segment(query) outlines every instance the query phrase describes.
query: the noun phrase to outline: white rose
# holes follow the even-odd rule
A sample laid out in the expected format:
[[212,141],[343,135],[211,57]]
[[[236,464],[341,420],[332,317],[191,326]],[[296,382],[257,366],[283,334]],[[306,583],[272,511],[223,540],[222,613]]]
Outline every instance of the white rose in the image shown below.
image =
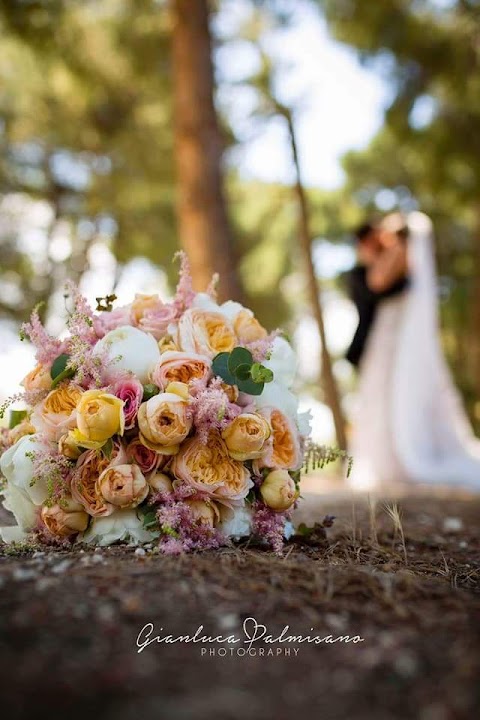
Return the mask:
[[38,512],[38,508],[23,491],[12,484],[8,484],[3,492],[4,496],[3,507],[14,515],[17,522],[17,526],[0,527],[0,535],[3,541],[7,543],[20,541],[25,539],[29,530],[33,529],[36,523]]
[[239,538],[248,536],[251,532],[252,522],[252,510],[247,506],[243,506],[234,508],[223,507],[221,510],[221,521],[217,528],[227,537]]
[[273,342],[269,359],[263,362],[263,365],[273,371],[274,375],[274,381],[279,384],[287,388],[291,387],[294,381],[297,367],[297,361],[295,353],[289,342],[281,337],[276,337]]
[[97,517],[93,518],[89,527],[83,536],[79,536],[78,541],[101,546],[106,546],[114,543],[118,541],[127,541],[137,544],[145,543],[153,540],[158,534],[145,529],[143,525],[142,519],[138,517],[135,509],[129,509],[127,510],[116,510],[110,516]]
[[309,437],[311,433],[312,428],[311,426],[313,418],[311,410],[307,409],[306,411],[298,412],[297,417],[297,424],[300,434],[305,437]]
[[48,492],[45,480],[33,479],[33,463],[31,458],[27,454],[37,451],[41,449],[45,449],[45,443],[35,435],[29,435],[23,437],[7,450],[3,454],[0,460],[0,470],[7,480],[9,485],[15,486],[25,494],[33,504],[40,505],[48,498]]
[[266,408],[275,408],[279,410],[295,423],[297,422],[298,400],[294,394],[284,386],[274,380],[273,382],[265,384],[262,394],[254,397],[255,406],[259,410]]
[[122,326],[106,334],[96,345],[94,349],[94,355],[101,355],[105,352],[109,360],[114,362],[113,369],[119,369],[132,372],[142,384],[148,383],[151,372],[160,360],[160,353],[157,342],[153,336],[134,327],[128,326]]

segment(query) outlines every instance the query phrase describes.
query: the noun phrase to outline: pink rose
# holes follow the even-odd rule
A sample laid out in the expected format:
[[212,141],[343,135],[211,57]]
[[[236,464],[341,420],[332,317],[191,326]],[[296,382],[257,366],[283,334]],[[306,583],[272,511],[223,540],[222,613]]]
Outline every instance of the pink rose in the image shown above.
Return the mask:
[[143,398],[143,386],[135,377],[127,377],[120,379],[114,383],[112,391],[115,396],[124,401],[124,405],[123,409],[125,420],[125,429],[131,429],[134,427],[137,414]]
[[172,321],[176,319],[177,313],[176,308],[171,304],[166,304],[156,295],[147,295],[137,294],[131,306],[130,322],[144,332],[152,334],[159,341],[167,332],[168,327]]
[[126,449],[127,457],[129,461],[137,464],[143,473],[147,474],[157,470],[166,463],[167,457],[156,452],[147,447],[141,442],[138,437],[130,442]]
[[123,306],[109,312],[105,311],[93,317],[93,327],[98,338],[102,338],[109,332],[123,326],[130,324],[130,306]]
[[161,359],[152,373],[152,381],[164,391],[170,382],[181,382],[189,385],[194,381],[200,381],[206,385],[211,371],[211,360],[205,356],[199,354],[173,351],[167,351],[162,354]]

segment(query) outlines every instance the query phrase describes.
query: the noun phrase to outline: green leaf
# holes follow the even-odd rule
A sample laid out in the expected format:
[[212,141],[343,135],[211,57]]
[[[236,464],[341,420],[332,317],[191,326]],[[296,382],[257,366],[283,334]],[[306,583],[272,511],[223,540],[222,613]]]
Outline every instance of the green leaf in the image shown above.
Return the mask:
[[70,356],[67,354],[60,354],[54,361],[51,367],[50,373],[52,380],[55,380],[57,376],[64,372],[67,366]]
[[235,377],[239,380],[243,381],[247,380],[251,378],[250,369],[250,365],[243,363],[245,364],[238,365],[235,370]]
[[154,510],[150,510],[144,514],[143,519],[143,526],[147,529],[148,529],[154,526],[158,525],[158,523],[156,513]]
[[102,445],[101,451],[102,453],[106,458],[110,460],[113,452],[114,446],[112,438],[109,438],[103,446]]
[[11,410],[9,418],[9,429],[12,429],[22,422],[23,419],[27,416],[28,412],[27,410]]
[[212,363],[212,370],[213,374],[222,378],[227,384],[232,385],[236,385],[236,379],[231,373],[228,368],[228,362],[230,353],[226,352],[222,352],[215,356]]
[[243,381],[239,380],[237,384],[239,391],[250,395],[257,396],[261,395],[263,391],[264,387],[264,383],[257,383],[250,379]]
[[253,362],[253,357],[251,353],[248,349],[241,347],[237,347],[232,350],[228,359],[228,369],[231,374],[236,375],[236,369],[240,366],[245,364],[250,367]]
[[297,530],[296,534],[301,536],[306,537],[310,536],[313,532],[315,528],[307,526],[305,523],[301,523],[297,528]]
[[54,361],[51,368],[50,373],[52,380],[51,389],[55,388],[60,382],[71,377],[75,374],[75,369],[67,366],[70,359],[70,356],[66,354],[60,354]]
[[156,395],[159,394],[160,390],[159,389],[156,385],[150,383],[143,386],[143,396],[142,400],[143,402],[147,401]]
[[261,383],[259,382],[267,383],[272,382],[274,378],[274,374],[273,371],[259,363],[254,363],[251,368],[251,376],[254,382]]

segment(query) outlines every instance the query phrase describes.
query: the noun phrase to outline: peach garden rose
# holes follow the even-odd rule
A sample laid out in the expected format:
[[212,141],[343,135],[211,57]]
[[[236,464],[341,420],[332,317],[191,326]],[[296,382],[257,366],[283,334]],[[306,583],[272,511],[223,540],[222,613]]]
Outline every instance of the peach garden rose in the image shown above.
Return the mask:
[[206,383],[210,375],[211,362],[208,357],[194,353],[166,351],[162,355],[160,361],[152,373],[152,380],[160,389],[165,390],[169,383],[174,382],[180,382],[189,385],[194,381],[201,381]]
[[108,468],[126,462],[126,452],[120,444],[116,442],[110,459],[100,452],[95,450],[86,451],[78,458],[71,483],[71,492],[73,497],[77,502],[81,503],[88,513],[93,516],[108,516],[113,512],[114,508],[112,504],[108,503],[97,489],[97,481],[100,475]]
[[235,347],[236,339],[233,327],[225,316],[218,312],[214,312],[193,308],[186,311],[182,316],[178,324],[178,343],[182,351],[200,354],[212,358],[221,352],[229,352]]
[[146,479],[137,465],[121,464],[106,469],[100,476],[97,481],[97,490],[105,500],[116,508],[123,508],[123,509],[135,507],[141,503],[147,496],[149,489]]
[[83,531],[87,528],[89,519],[88,515],[81,504],[71,498],[60,504],[56,504],[52,506],[43,506],[41,513],[41,520],[50,533],[56,537],[61,538],[65,538]]
[[50,440],[57,441],[70,429],[74,428],[76,424],[76,408],[83,394],[83,389],[72,383],[63,383],[51,391],[47,396],[35,409],[31,417],[31,422],[37,431],[45,434]]
[[172,460],[171,471],[178,480],[202,492],[208,493],[212,498],[230,504],[235,504],[243,501],[253,484],[248,469],[240,462],[230,457],[227,446],[218,432],[212,431],[208,438],[208,442],[204,445],[196,435],[183,443],[178,454]]

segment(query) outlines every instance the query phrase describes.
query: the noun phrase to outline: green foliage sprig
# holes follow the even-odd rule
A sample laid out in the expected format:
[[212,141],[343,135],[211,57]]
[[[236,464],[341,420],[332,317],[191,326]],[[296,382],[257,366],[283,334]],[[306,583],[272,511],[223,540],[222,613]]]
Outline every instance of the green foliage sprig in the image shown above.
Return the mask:
[[222,378],[224,382],[230,385],[236,385],[240,391],[250,395],[259,396],[263,391],[265,383],[273,381],[274,375],[272,371],[254,360],[250,351],[243,347],[236,347],[230,352],[223,352],[218,354],[214,359],[212,365],[212,370],[214,374]]
[[97,304],[96,311],[111,312],[113,308],[113,303],[117,300],[117,296],[115,294],[111,294],[104,297],[97,297],[96,300]]

